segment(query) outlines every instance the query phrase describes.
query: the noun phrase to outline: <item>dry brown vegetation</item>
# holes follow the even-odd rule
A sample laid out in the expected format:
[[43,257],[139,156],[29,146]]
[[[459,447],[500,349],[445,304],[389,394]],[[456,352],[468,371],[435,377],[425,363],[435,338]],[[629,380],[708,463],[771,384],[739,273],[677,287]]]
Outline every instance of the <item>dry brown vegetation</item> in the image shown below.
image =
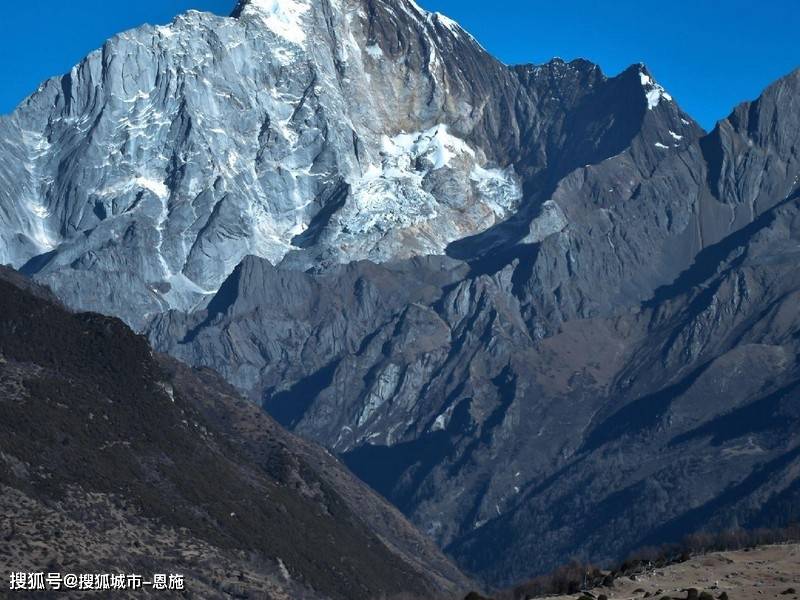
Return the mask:
[[[398,514],[383,510],[408,529],[400,539],[375,531],[365,517],[381,513],[384,502],[361,487],[365,509],[356,511],[334,479],[324,477],[311,466],[305,447],[277,427],[264,413],[232,393],[214,374],[196,372],[154,354],[145,341],[116,319],[90,314],[70,314],[45,294],[24,290],[0,267],[0,570],[7,574],[12,571],[79,573],[183,573],[195,598],[336,598],[340,600],[367,600],[402,589],[424,595],[431,590],[452,589],[437,570],[446,560],[437,556]],[[419,560],[406,560],[397,547],[420,541]],[[253,437],[238,436],[229,423],[247,420]],[[423,569],[418,561],[434,554]]]
[[550,595],[576,594],[581,591],[601,587],[612,588],[618,579],[634,577],[647,572],[690,560],[694,556],[699,556],[716,551],[730,551],[779,543],[800,541],[800,525],[793,525],[783,528],[749,530],[739,529],[714,533],[701,532],[686,536],[680,543],[663,545],[658,547],[645,547],[633,553],[621,563],[604,569],[596,565],[575,562],[562,566],[550,573],[538,577],[497,595],[498,600],[513,600]]

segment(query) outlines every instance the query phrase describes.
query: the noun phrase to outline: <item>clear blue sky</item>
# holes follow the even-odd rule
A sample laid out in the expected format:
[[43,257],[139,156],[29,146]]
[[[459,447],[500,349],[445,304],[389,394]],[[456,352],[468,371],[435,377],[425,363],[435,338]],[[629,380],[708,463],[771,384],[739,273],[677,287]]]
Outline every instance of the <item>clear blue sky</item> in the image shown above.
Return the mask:
[[[709,129],[717,119],[725,117],[738,102],[756,97],[764,86],[800,65],[800,1],[796,0],[604,0],[419,0],[424,8],[441,11],[460,22],[491,52],[506,63],[543,62],[556,55],[566,59],[583,57],[599,64],[607,74],[615,74],[631,63],[645,62],[656,77],[688,112]],[[0,113],[9,112],[45,78],[63,73],[112,34],[145,22],[165,23],[178,13],[190,8],[228,14],[235,0],[14,0],[4,3],[0,25]]]

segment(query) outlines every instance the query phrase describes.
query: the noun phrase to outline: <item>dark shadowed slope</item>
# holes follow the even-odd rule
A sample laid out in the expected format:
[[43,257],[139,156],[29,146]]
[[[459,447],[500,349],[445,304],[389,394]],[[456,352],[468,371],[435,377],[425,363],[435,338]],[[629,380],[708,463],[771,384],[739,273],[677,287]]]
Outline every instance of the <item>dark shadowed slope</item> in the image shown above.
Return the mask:
[[0,494],[3,542],[0,551],[3,571],[183,573],[193,596],[220,597],[226,594],[264,594],[271,598],[374,598],[406,591],[423,597],[462,586],[464,578],[394,510],[360,484],[324,451],[292,437],[208,370],[197,373],[171,359],[154,355],[143,338],[134,334],[119,320],[92,314],[69,314],[43,289],[33,288],[15,273],[4,270],[0,274]]

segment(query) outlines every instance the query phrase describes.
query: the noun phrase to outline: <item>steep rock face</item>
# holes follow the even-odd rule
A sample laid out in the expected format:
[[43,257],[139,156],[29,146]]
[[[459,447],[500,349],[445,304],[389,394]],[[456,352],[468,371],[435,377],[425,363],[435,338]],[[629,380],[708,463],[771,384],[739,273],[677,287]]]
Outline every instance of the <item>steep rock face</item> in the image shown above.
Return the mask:
[[[712,190],[714,163],[707,158],[719,132],[684,142],[676,132],[668,146],[646,111],[643,125],[624,150],[598,164],[577,168],[562,178],[527,226],[526,237],[496,236],[498,244],[465,260],[429,258],[297,273],[251,258],[239,268],[259,274],[251,288],[239,279],[219,310],[165,314],[154,321],[150,335],[158,344],[191,363],[215,365],[289,427],[340,452],[350,467],[438,540],[468,568],[494,582],[510,583],[576,556],[594,560],[621,555],[637,546],[669,540],[706,525],[754,525],[788,518],[784,508],[796,501],[796,414],[791,400],[797,375],[794,358],[795,245],[798,187],[784,172],[799,172],[791,142],[765,136],[760,147],[739,141],[721,149],[724,164],[779,164],[777,175],[749,190],[762,196],[745,226],[734,218],[742,203]],[[774,89],[798,88],[795,72],[717,127],[731,132],[737,115],[781,114],[776,131],[796,131],[797,111],[784,110]],[[750,171],[727,174],[725,185],[742,185]],[[302,325],[300,342],[281,334]],[[747,417],[762,409],[769,415],[756,422]],[[645,77],[636,67],[627,76]],[[492,230],[476,238],[491,241]]]
[[[189,315],[173,311],[156,320],[149,331],[152,339],[160,341],[175,356],[193,364],[201,354],[230,381],[243,389],[255,392],[254,399],[260,401],[262,388],[268,387],[277,393],[311,373],[322,369],[344,354],[354,353],[378,325],[388,322],[410,302],[431,303],[439,296],[441,286],[463,277],[467,270],[463,264],[440,257],[420,259],[407,263],[378,265],[368,262],[356,262],[317,274],[277,269],[263,259],[248,256],[235,270],[205,310]],[[420,280],[420,272],[429,273],[429,278]]]
[[[510,583],[577,555],[595,560],[619,555],[639,544],[671,539],[705,523],[759,523],[796,499],[792,399],[794,374],[793,272],[800,74],[792,73],[705,134],[641,64],[608,78],[586,60],[508,67],[496,61],[456,24],[407,0],[243,0],[229,19],[190,11],[165,27],[143,27],[117,36],[62,78],[50,81],[0,124],[0,257],[50,285],[68,304],[119,315],[148,334],[155,346],[196,366],[212,366],[291,429],[340,453],[352,468],[474,572],[496,582]],[[775,419],[753,420],[761,406]]]
[[[485,116],[476,99],[489,94],[472,82],[495,78],[500,87],[512,85],[514,78],[456,26],[409,3],[305,2],[283,0],[273,3],[245,2],[230,19],[191,11],[164,27],[147,26],[116,36],[62,78],[50,80],[0,125],[3,229],[0,260],[38,275],[73,305],[117,313],[139,327],[149,315],[169,307],[190,308],[215,291],[244,255],[253,254],[277,261],[294,247],[321,246],[311,253],[315,261],[335,261],[442,252],[448,242],[505,218],[520,202],[519,180],[508,163],[499,164],[464,139]],[[448,66],[442,56],[459,54],[462,65]]]
[[800,135],[797,122],[800,105],[797,94],[800,83],[800,70],[793,73],[769,86],[756,101],[739,105],[728,118],[719,122],[702,146],[709,164],[708,181],[711,191],[720,201],[733,206],[731,220],[740,226],[751,221],[773,205],[777,199],[786,197],[798,184],[798,164],[797,147]]
[[[591,340],[605,365],[623,350],[625,359],[608,386],[587,402],[571,392],[563,400],[574,411],[567,450],[545,476],[521,487],[516,507],[449,547],[468,567],[486,569],[492,578],[511,581],[527,568],[533,552],[542,564],[553,564],[545,556],[581,549],[577,556],[595,557],[599,546],[617,557],[634,548],[675,539],[694,530],[766,526],[796,519],[798,496],[797,384],[799,375],[796,357],[798,280],[795,266],[798,199],[796,195],[790,203],[766,213],[758,229],[728,248],[717,272],[686,291],[634,315],[621,317],[613,321],[613,347]],[[511,545],[517,546],[519,554],[499,551]],[[550,339],[554,344],[563,333]]]
[[[190,11],[167,26],[145,26],[116,36],[61,78],[50,80],[0,124],[1,229],[0,258],[53,287],[72,306],[116,314],[140,329],[150,316],[170,308],[187,309],[203,305],[248,253],[303,269],[367,258],[376,262],[444,252],[450,243],[489,229],[491,243],[466,241],[448,250],[460,258],[518,239],[560,178],[581,164],[596,163],[628,147],[647,122],[651,137],[662,139],[670,128],[689,141],[699,131],[640,66],[609,80],[591,63],[555,61],[542,67],[508,68],[491,58],[466,32],[442,15],[426,12],[408,0],[283,0],[274,3],[242,2],[230,19]],[[647,169],[664,157],[652,148],[642,160]]]

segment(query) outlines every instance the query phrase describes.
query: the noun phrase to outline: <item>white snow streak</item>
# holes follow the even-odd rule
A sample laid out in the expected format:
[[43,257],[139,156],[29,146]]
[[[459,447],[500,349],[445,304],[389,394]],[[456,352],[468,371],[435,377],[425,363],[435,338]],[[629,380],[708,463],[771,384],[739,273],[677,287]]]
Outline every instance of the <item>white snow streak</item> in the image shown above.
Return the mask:
[[392,138],[383,136],[382,149],[384,154],[390,157],[399,158],[406,156],[423,158],[430,162],[432,169],[436,170],[447,166],[456,155],[465,153],[473,157],[475,153],[464,141],[448,133],[446,125],[438,125],[422,133],[400,134]]
[[640,77],[641,85],[645,88],[648,105],[648,109],[652,110],[658,106],[661,100],[672,101],[672,97],[668,94],[662,86],[651,79],[648,75],[643,72],[640,72]]
[[290,42],[300,46],[304,44],[306,36],[302,21],[303,15],[309,11],[310,7],[308,3],[297,0],[251,0],[244,9],[244,14],[253,14],[259,17],[268,28],[276,34]]
[[150,178],[139,176],[134,181],[135,185],[139,187],[150,191],[162,200],[166,199],[169,195],[169,190],[164,182]]
[[383,52],[381,48],[376,44],[366,46],[365,51],[373,58],[378,60],[384,57]]
[[439,22],[451,32],[456,38],[460,37],[460,34],[462,30],[459,24],[453,20],[446,16],[441,13],[436,12],[435,15]]
[[445,420],[446,418],[444,414],[439,414],[436,418],[434,423],[431,428],[432,433],[433,432],[445,429],[445,424],[446,424]]

